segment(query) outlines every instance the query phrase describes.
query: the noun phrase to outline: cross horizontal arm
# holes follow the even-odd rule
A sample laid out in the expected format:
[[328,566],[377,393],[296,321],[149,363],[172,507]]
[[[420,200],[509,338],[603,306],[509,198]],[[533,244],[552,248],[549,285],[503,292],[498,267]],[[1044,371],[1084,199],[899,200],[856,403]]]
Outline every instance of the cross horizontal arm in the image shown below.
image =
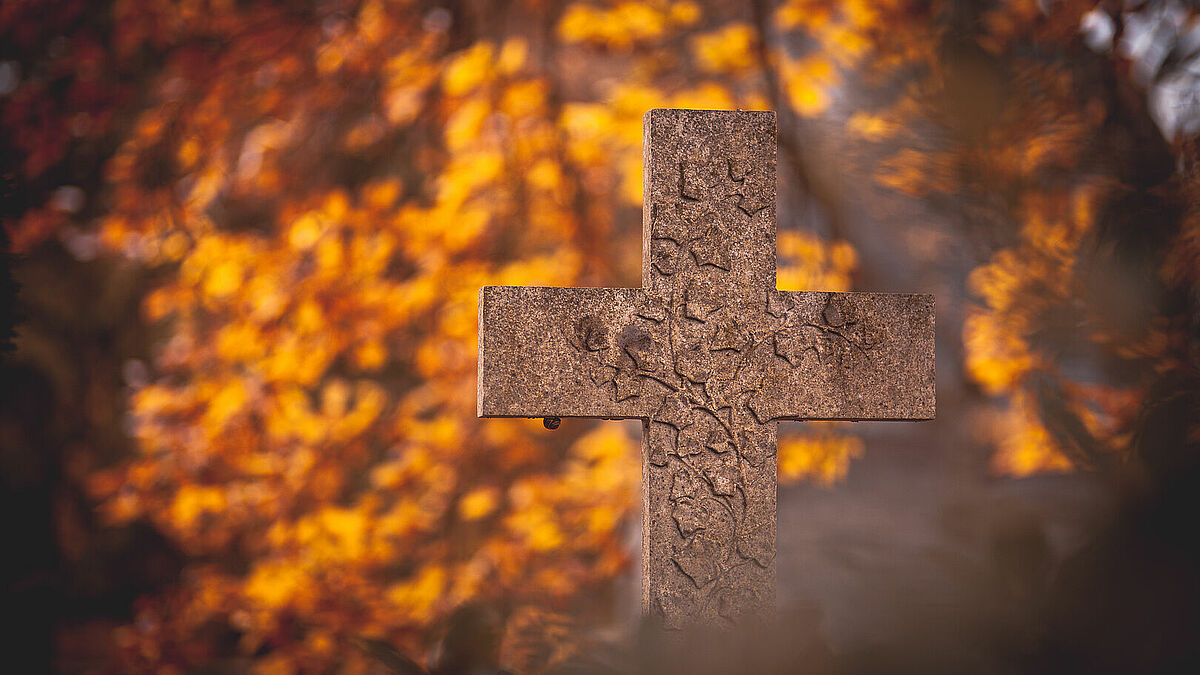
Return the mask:
[[934,297],[927,294],[847,293],[775,291],[768,294],[768,312],[774,320],[769,342],[758,347],[772,350],[774,358],[757,395],[748,402],[759,421],[770,419],[829,420],[928,420],[935,416]]
[[[478,388],[478,415],[482,417],[569,417],[644,418],[650,415],[647,397],[639,395],[654,374],[652,345],[667,343],[664,309],[648,305],[642,289],[616,288],[580,288],[487,286],[481,289],[479,299],[480,322]],[[632,331],[627,327],[635,323],[642,327]]]

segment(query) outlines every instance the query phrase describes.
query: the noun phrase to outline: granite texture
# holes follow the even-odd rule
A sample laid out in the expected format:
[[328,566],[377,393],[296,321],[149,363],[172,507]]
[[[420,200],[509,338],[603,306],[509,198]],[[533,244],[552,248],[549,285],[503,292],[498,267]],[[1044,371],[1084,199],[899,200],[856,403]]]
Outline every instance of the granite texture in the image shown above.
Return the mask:
[[643,420],[643,611],[659,616],[666,627],[740,623],[746,616],[769,617],[774,606],[777,421],[783,419],[900,420],[931,419],[935,413],[933,296],[871,293],[792,292],[775,290],[775,115],[771,112],[652,110],[644,118],[645,197],[642,289],[486,287],[480,291],[478,410],[479,416],[639,418]]

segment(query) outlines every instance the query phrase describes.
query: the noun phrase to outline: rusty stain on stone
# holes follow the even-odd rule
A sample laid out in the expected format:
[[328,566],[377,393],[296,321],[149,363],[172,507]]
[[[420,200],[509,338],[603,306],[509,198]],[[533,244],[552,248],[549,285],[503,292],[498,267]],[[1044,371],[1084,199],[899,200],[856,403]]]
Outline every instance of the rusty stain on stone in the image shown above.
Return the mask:
[[643,611],[658,614],[669,629],[697,622],[724,624],[773,613],[775,572],[776,430],[778,420],[914,420],[934,417],[934,303],[931,295],[776,291],[775,286],[775,115],[771,112],[652,110],[644,118],[645,197],[643,215],[643,284],[639,289],[486,287],[480,291],[478,414],[482,417],[543,417],[548,428],[556,417],[642,418],[643,422],[643,469],[642,550]]

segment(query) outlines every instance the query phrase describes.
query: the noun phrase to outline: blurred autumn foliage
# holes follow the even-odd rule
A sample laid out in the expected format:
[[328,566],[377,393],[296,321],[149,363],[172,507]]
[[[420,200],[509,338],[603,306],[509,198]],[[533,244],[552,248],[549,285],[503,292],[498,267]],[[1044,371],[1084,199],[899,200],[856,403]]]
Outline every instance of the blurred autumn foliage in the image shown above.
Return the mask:
[[[44,382],[43,410],[4,418],[12,447],[54,446],[48,549],[83,567],[112,531],[129,532],[161,571],[130,582],[120,618],[58,625],[59,666],[135,671],[230,663],[276,672],[366,669],[370,658],[351,646],[357,638],[383,639],[414,655],[432,643],[442,619],[463,602],[483,599],[523,613],[603,614],[608,585],[628,564],[627,526],[637,509],[637,439],[617,423],[569,425],[549,436],[535,420],[475,420],[476,293],[481,285],[636,285],[640,275],[641,115],[660,107],[779,110],[783,187],[801,195],[807,228],[783,221],[779,236],[780,288],[846,290],[863,272],[824,177],[806,162],[802,140],[832,119],[847,143],[846,160],[867,167],[878,186],[944,217],[967,244],[950,251],[932,234],[909,250],[962,259],[946,284],[967,284],[961,319],[942,326],[971,390],[988,402],[978,426],[998,472],[1020,475],[1113,463],[1133,452],[1140,410],[1181,372],[1195,381],[1200,224],[1192,124],[1178,111],[1170,126],[1152,114],[1154,88],[1194,55],[1197,18],[1181,8],[1167,50],[1147,76],[1144,55],[1080,30],[1091,21],[1122,22],[1120,8],[1077,0],[962,3],[895,0],[473,2],[204,0],[49,0],[0,6],[0,151],[5,160],[5,230],[23,266],[25,328],[17,342],[24,382]],[[780,440],[780,478],[834,484],[865,445],[838,425],[811,425]],[[26,419],[59,419],[53,438],[28,436]]]

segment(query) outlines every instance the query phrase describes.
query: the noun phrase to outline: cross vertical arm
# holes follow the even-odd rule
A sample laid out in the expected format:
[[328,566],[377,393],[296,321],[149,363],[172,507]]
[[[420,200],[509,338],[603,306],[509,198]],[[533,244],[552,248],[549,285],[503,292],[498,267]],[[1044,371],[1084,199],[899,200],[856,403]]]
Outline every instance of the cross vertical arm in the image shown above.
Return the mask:
[[746,404],[762,383],[763,368],[754,362],[756,339],[765,333],[766,291],[775,287],[775,114],[771,112],[652,110],[644,117],[643,289],[667,307],[668,338],[677,385],[645,423],[643,437],[642,612],[658,617],[668,629],[695,624],[721,625],[772,614],[775,600],[776,422],[755,420]]

